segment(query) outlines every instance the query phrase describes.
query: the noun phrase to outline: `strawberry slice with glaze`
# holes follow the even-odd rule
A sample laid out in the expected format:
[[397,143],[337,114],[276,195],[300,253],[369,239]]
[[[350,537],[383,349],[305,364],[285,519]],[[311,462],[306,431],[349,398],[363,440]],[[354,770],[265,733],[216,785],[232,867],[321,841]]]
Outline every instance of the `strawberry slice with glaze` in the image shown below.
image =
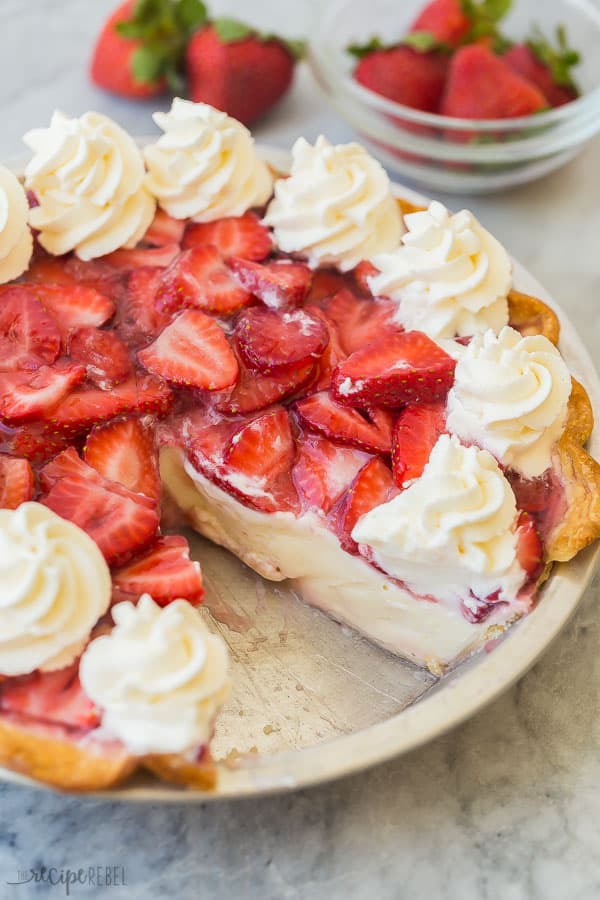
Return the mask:
[[346,492],[341,498],[331,512],[330,519],[343,547],[347,552],[358,553],[358,546],[352,537],[352,531],[360,518],[374,508],[387,502],[399,493],[391,471],[380,457],[374,457],[363,466]]
[[183,239],[185,228],[185,221],[170,216],[163,210],[158,208],[152,223],[143,238],[143,243],[155,247],[163,247],[176,244],[181,245]]
[[161,311],[156,307],[155,299],[162,276],[163,270],[150,267],[143,267],[133,271],[129,276],[126,289],[119,305],[117,320],[117,328],[118,332],[127,345],[134,348],[139,348],[145,346],[157,337],[171,321],[171,316],[167,313]]
[[185,537],[178,535],[170,535],[158,538],[152,546],[142,555],[126,566],[113,572],[113,601],[137,600],[142,593],[149,593],[159,605],[164,606],[177,599],[184,599],[195,606],[199,604],[204,593],[200,565],[190,559],[190,549]]
[[535,521],[531,515],[524,511],[519,514],[517,525],[517,558],[520,565],[525,572],[529,582],[535,582],[541,576],[544,566],[544,555],[542,542]]
[[223,478],[226,488],[241,497],[246,504],[260,510],[272,512],[278,510],[297,511],[298,499],[291,478],[291,470],[295,455],[295,444],[291,429],[288,412],[282,407],[276,407],[242,425],[230,439],[223,456]]
[[374,453],[390,453],[392,444],[392,422],[385,414],[379,417],[379,421],[372,421],[361,413],[336,402],[328,391],[321,391],[299,401],[295,405],[296,411],[302,422],[309,428],[336,442]]
[[6,424],[17,425],[28,421],[47,418],[58,405],[85,377],[86,371],[83,366],[70,363],[60,363],[53,366],[43,366],[32,372],[0,373],[0,419]]
[[149,424],[145,425],[138,417],[128,417],[121,419],[116,419],[105,424],[95,427],[87,437],[84,452],[84,460],[105,478],[111,481],[119,483],[135,493],[141,493],[159,503],[161,495],[161,483],[158,468],[158,459],[154,430]]
[[312,273],[312,281],[306,301],[306,305],[320,305],[333,297],[341,291],[348,290],[351,283],[349,275],[343,275],[334,269],[318,269]]
[[235,337],[241,356],[249,367],[264,374],[276,374],[284,370],[301,368],[312,362],[316,362],[323,354],[329,339],[329,333],[323,321],[306,310],[300,309],[281,311],[259,307],[254,307],[243,312],[238,319],[235,330]]
[[60,351],[61,335],[57,324],[31,292],[27,286],[15,285],[0,291],[0,371],[13,371],[19,369],[35,369],[44,364],[51,365],[57,358]]
[[42,464],[51,457],[65,449],[69,444],[71,439],[68,435],[58,434],[47,431],[46,423],[39,422],[24,425],[9,429],[4,427],[0,427],[0,451],[18,457],[23,457],[34,465]]
[[29,288],[32,294],[55,320],[63,335],[67,334],[74,329],[87,326],[101,327],[114,315],[115,305],[111,299],[94,288],[83,285],[38,284]]
[[138,359],[145,368],[173,383],[211,391],[218,391],[235,384],[239,374],[238,362],[223,331],[214,319],[197,310],[186,310],[170,323],[151,345],[138,353]]
[[159,515],[156,505],[145,498],[109,481],[94,473],[96,477],[69,475],[58,478],[41,501],[60,516],[79,526],[95,541],[109,565],[120,565],[147,547],[155,538],[159,524]]
[[272,249],[272,239],[269,231],[261,222],[258,216],[252,212],[248,212],[240,217],[229,217],[205,223],[190,223],[186,229],[183,246],[186,250],[194,247],[211,245],[216,248],[223,257],[238,257],[244,260],[249,260],[259,262],[265,259],[270,253]]
[[251,371],[239,358],[239,379],[233,390],[215,398],[216,402],[216,408],[219,412],[233,415],[250,413],[262,410],[273,404],[296,394],[313,382],[315,375],[315,367],[312,362],[298,368],[271,375],[265,375]]
[[73,436],[89,430],[95,425],[119,415],[136,412],[140,414],[153,413],[158,416],[166,414],[171,405],[174,396],[164,382],[154,376],[141,374],[118,385],[110,391],[85,387],[75,390],[64,399],[56,410],[48,417],[45,428],[47,434]]
[[34,474],[28,459],[18,458],[2,454],[0,458],[0,509],[16,509],[20,504],[31,500],[34,495]]
[[298,447],[296,461],[291,474],[299,495],[306,508],[329,513],[334,504],[348,488],[360,470],[369,459],[369,455],[361,451],[338,445],[321,436],[309,434],[303,437]]
[[179,243],[172,243],[151,248],[138,247],[131,249],[122,248],[102,257],[102,264],[121,271],[130,271],[142,267],[152,267],[165,268],[171,265],[180,253]]
[[347,289],[337,293],[322,304],[323,313],[332,327],[337,333],[340,345],[347,356],[381,339],[382,335],[402,331],[402,326],[394,321],[394,315],[398,308],[393,302],[386,300],[360,299]]
[[78,661],[68,667],[50,672],[36,672],[32,674],[10,679],[0,685],[0,709],[33,719],[78,729],[94,729],[100,722],[100,714],[83,690],[78,677]]
[[339,402],[355,406],[374,406],[397,407],[407,403],[422,402],[433,402],[444,399],[452,385],[456,362],[438,345],[423,333],[414,331],[387,335],[375,343],[356,351],[338,366],[333,379],[333,394]]
[[379,270],[370,262],[368,260],[364,260],[355,267],[353,274],[357,285],[362,293],[368,297],[372,296],[372,292],[369,283],[368,279],[380,273]]
[[132,366],[128,349],[115,333],[88,326],[76,330],[71,336],[69,343],[69,354],[72,360],[85,368],[87,379],[97,386],[105,390],[109,390],[129,378],[132,374]]
[[312,278],[312,271],[304,263],[293,263],[286,260],[280,260],[260,265],[244,259],[236,258],[231,258],[228,262],[229,267],[234,274],[238,283],[253,295],[259,298],[266,306],[276,309],[302,305],[307,296]]
[[432,450],[440,436],[444,433],[446,419],[445,404],[440,402],[432,404],[409,404],[400,412],[394,428],[392,448],[392,467],[396,483],[400,488],[407,482],[421,476],[430,456]]
[[188,308],[193,308],[224,315],[230,314],[248,305],[252,300],[252,295],[236,282],[218,250],[211,245],[196,247],[182,252],[164,273],[158,288],[156,301],[160,310],[174,312]]

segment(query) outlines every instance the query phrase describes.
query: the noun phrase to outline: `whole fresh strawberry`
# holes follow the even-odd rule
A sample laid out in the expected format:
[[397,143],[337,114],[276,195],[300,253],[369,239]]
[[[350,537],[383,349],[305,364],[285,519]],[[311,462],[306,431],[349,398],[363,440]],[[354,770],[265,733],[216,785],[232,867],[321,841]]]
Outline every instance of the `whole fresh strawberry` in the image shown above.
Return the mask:
[[[406,46],[398,46],[388,49],[380,49],[368,52],[360,59],[354,72],[354,79],[365,87],[395,102],[414,108],[430,112],[437,112],[443,94],[449,60],[446,54],[438,52],[421,52]],[[353,51],[357,56],[360,49],[355,47]]]
[[302,49],[301,42],[285,41],[273,35],[260,33],[237,21],[226,18],[211,20],[203,0],[127,0],[106,22],[94,51],[91,67],[91,78],[97,85],[118,95],[133,98],[146,98],[160,93],[168,86],[179,93],[187,93],[193,101],[209,103],[248,125],[269,110],[283,95],[291,84],[296,60]]
[[296,45],[281,40],[271,35],[263,35],[231,19],[219,19],[194,34],[187,47],[186,66],[189,95],[192,100],[206,103],[223,110],[247,126],[270,110],[283,96],[291,86],[296,60]]
[[502,59],[494,54],[489,47],[479,44],[474,44],[458,49],[451,60],[445,92],[440,111],[447,116],[472,119],[496,119],[526,116],[547,108],[548,102],[540,90],[518,74]]
[[579,95],[579,90],[570,70],[580,62],[580,54],[569,47],[564,26],[557,29],[557,48],[553,47],[539,30],[535,31],[531,39],[525,43],[515,45],[504,54],[503,59],[510,67],[537,87],[545,96],[550,106],[557,107],[576,99]]

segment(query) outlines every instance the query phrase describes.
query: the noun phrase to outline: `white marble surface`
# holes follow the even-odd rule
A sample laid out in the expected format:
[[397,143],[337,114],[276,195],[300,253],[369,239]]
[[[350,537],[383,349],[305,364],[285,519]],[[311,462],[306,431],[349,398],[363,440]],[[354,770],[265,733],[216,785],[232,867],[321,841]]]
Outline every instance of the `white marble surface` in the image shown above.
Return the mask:
[[[600,626],[597,605],[599,582],[590,589],[576,619],[533,671],[501,699],[455,732],[408,756],[360,776],[314,790],[269,799],[195,807],[140,807],[93,802],[6,786],[0,787],[0,897],[64,896],[63,887],[5,885],[24,867],[125,864],[128,887],[107,889],[74,888],[72,896],[222,900],[226,898],[369,900],[594,900],[600,896]],[[3,124],[0,134],[0,158],[20,152],[20,137],[27,128],[45,123],[55,105],[73,114],[93,107],[113,115],[135,133],[148,132],[151,107],[118,102],[96,91],[86,82],[85,65],[92,39],[113,0],[2,0],[0,7],[0,96]],[[487,224],[568,309],[593,355],[600,351],[600,180],[600,143],[595,141],[565,170],[529,187],[469,203]],[[351,135],[346,126],[324,107],[307,72],[302,72],[292,96],[258,131],[259,138],[286,147],[299,132],[313,138],[321,129],[340,141]],[[299,34],[306,31],[321,0],[253,0],[253,21]],[[251,4],[231,0],[213,5],[241,15]]]

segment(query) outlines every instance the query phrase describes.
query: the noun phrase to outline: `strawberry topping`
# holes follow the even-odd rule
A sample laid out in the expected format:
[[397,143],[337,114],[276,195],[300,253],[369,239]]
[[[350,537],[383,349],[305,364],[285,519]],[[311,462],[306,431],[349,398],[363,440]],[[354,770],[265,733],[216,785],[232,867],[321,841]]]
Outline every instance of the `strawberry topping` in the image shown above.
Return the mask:
[[244,311],[238,320],[235,331],[236,341],[243,359],[249,367],[265,374],[279,373],[283,370],[302,368],[312,361],[317,361],[326,348],[329,337],[327,328],[321,319],[305,310],[292,310],[287,312],[261,307],[255,307]]
[[0,418],[3,422],[13,425],[32,420],[47,418],[64,398],[85,378],[86,371],[83,366],[66,363],[60,363],[52,367],[44,366],[32,372],[0,373]]
[[132,375],[132,366],[128,349],[113,332],[103,331],[91,326],[78,329],[72,335],[69,342],[69,354],[74,361],[85,367],[86,374],[89,381],[104,390],[109,390],[124,381]]
[[278,308],[300,305],[305,300],[311,284],[312,274],[309,268],[301,263],[293,263],[283,260],[261,265],[249,261],[245,259],[235,258],[229,260],[229,266],[237,281],[244,289],[260,299],[267,307]]
[[149,593],[158,604],[163,606],[177,599],[184,599],[195,605],[201,601],[204,591],[199,563],[190,560],[188,542],[184,536],[170,535],[159,538],[147,551],[128,565],[113,572],[113,599],[118,600],[137,600],[142,593]]
[[52,364],[59,354],[61,339],[59,328],[55,321],[46,311],[40,302],[32,294],[29,287],[17,285],[3,289],[0,293],[0,371],[13,371],[17,369],[35,369],[44,364]]
[[11,679],[0,685],[0,709],[37,720],[79,729],[94,729],[100,722],[100,714],[82,689],[78,675],[78,662],[65,668],[50,672],[39,672]]
[[0,458],[0,509],[16,509],[21,503],[31,500],[34,495],[34,475],[30,463],[25,459],[2,454]]
[[249,304],[252,299],[251,294],[237,283],[218,250],[212,245],[194,247],[182,252],[165,272],[158,287],[157,300],[160,309],[170,312],[191,308],[227,315]]
[[378,342],[356,351],[338,366],[333,379],[333,390],[335,398],[343,403],[356,406],[378,406],[397,407],[410,402],[431,402],[444,399],[452,384],[456,362],[425,334],[414,331],[387,335]]
[[305,436],[299,445],[295,464],[292,473],[294,482],[300,496],[307,508],[328,513],[339,498],[348,488],[360,470],[370,458],[367,454],[358,450],[338,445],[321,436],[309,434]]
[[374,457],[361,468],[351,485],[331,513],[331,519],[340,540],[342,547],[349,552],[358,553],[358,546],[351,536],[354,528],[360,518],[372,509],[389,501],[399,492],[389,468],[380,457]]
[[164,330],[153,344],[138,353],[138,360],[151,372],[177,384],[213,391],[218,391],[235,384],[239,371],[238,363],[223,331],[214,319],[197,310],[187,310],[181,314]]
[[402,326],[394,322],[393,318],[397,308],[391,301],[386,300],[358,299],[348,288],[338,292],[322,305],[323,313],[328,321],[337,333],[340,345],[346,354],[349,355],[380,339],[383,334],[402,330]]
[[158,468],[158,461],[153,428],[143,424],[139,418],[128,417],[123,419],[116,419],[94,428],[87,438],[84,450],[84,458],[86,462],[107,479],[121,484],[135,493],[140,493],[159,502],[161,495],[161,483]]
[[387,453],[391,452],[392,436],[392,425],[389,419],[382,417],[379,423],[371,421],[356,410],[343,406],[334,399],[328,391],[321,391],[297,402],[295,408],[302,422],[309,428],[334,441],[374,453]]
[[400,412],[394,428],[392,450],[392,467],[396,483],[400,488],[407,482],[421,476],[430,456],[431,452],[438,439],[445,429],[445,404],[440,402],[428,404],[409,404]]
[[243,260],[249,260],[259,262],[266,258],[272,250],[272,239],[270,233],[266,227],[262,225],[257,215],[252,212],[248,212],[242,216],[225,218],[205,223],[191,223],[186,229],[183,246],[186,250],[194,247],[211,245],[216,248],[223,257],[239,257]]

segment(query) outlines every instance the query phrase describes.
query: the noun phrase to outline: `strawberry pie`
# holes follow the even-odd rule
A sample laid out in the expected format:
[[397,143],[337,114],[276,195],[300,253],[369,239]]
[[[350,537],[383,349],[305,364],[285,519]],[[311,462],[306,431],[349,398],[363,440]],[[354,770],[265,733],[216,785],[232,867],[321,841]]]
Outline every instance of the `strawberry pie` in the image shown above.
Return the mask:
[[568,560],[600,535],[600,468],[584,448],[593,428],[592,406],[558,351],[559,322],[541,300],[517,292],[508,253],[467,210],[453,215],[438,202],[420,210],[395,197],[384,169],[358,145],[296,142],[289,174],[275,172],[260,159],[247,128],[212,107],[175,99],[170,111],[154,116],[162,134],[143,151],[117,124],[96,113],[72,119],[60,114],[24,138],[32,153],[22,182],[0,167],[0,570],[4,584],[0,644],[0,764],[62,788],[86,791],[116,784],[142,768],[181,785],[210,788],[216,777],[209,751],[214,722],[230,688],[226,648],[202,614],[202,573],[182,535],[160,531],[164,513],[228,549],[268,580],[291,579],[303,599],[387,649],[441,675],[531,610],[554,561]]

